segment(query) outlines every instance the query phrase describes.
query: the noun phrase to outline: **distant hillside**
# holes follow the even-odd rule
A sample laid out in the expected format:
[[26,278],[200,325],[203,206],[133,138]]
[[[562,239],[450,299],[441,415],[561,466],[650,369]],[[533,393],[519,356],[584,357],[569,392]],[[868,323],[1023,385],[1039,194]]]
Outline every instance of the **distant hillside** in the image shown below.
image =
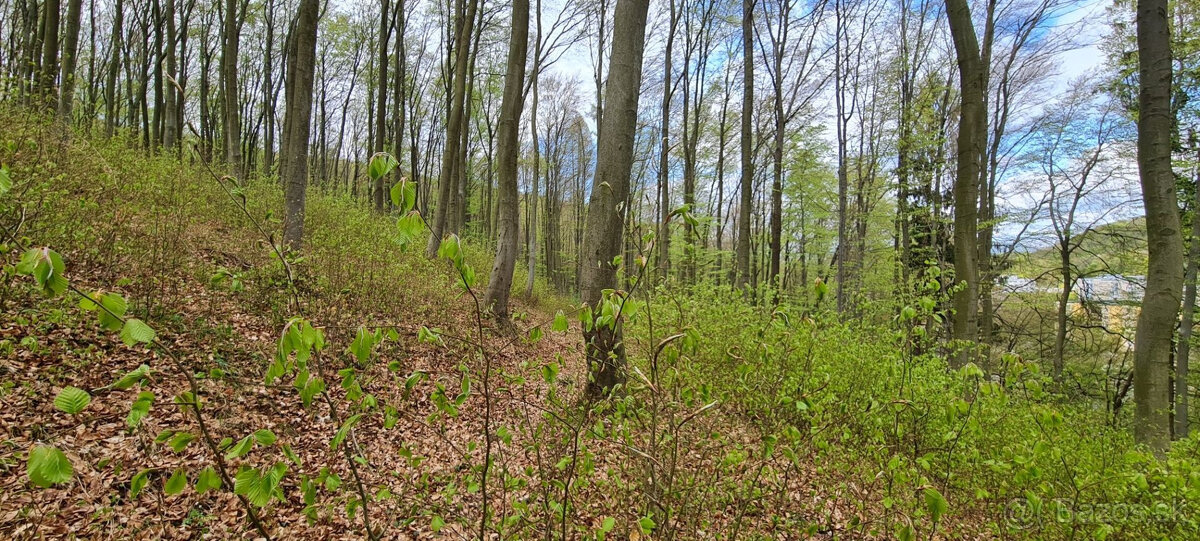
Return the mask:
[[[1100,226],[1094,229],[1084,232],[1077,248],[1072,252],[1071,261],[1075,274],[1094,275],[1098,274],[1145,275],[1147,252],[1145,234],[1145,221],[1143,216]],[[1047,245],[1034,251],[1014,253],[1008,269],[1001,272],[1028,278],[1035,278],[1055,271],[1061,266],[1059,250],[1056,245]]]

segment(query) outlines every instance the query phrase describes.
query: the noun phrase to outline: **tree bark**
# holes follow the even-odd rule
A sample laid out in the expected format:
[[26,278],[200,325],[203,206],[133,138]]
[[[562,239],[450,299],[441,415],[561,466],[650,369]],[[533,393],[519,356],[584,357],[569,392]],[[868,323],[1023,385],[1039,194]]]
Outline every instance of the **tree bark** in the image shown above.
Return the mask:
[[1200,162],[1193,169],[1195,192],[1193,206],[1192,228],[1186,269],[1184,294],[1174,376],[1175,380],[1175,397],[1174,438],[1179,439],[1188,438],[1189,428],[1189,381],[1190,340],[1193,331],[1196,302],[1196,288],[1197,268],[1200,261]]
[[60,100],[58,106],[58,115],[63,120],[69,122],[71,118],[73,105],[80,30],[81,10],[81,0],[69,0],[68,4],[66,25],[64,29],[62,74],[60,78],[61,84]]
[[743,68],[744,72],[741,129],[741,155],[740,200],[736,256],[737,276],[735,287],[742,288],[750,281],[750,247],[753,180],[752,145],[752,123],[754,94],[753,89],[754,72],[753,59],[753,13],[754,0],[743,0],[742,38],[743,50]]
[[953,338],[961,343],[951,362],[952,367],[961,367],[972,359],[978,326],[978,271],[976,261],[978,194],[980,168],[986,137],[986,114],[984,100],[984,80],[987,68],[983,64],[967,0],[946,0],[947,14],[958,61],[961,99],[959,131],[957,139],[957,168],[954,186],[954,251],[955,281],[964,285],[954,295]]
[[177,108],[182,105],[177,102],[178,94],[173,81],[178,75],[176,63],[175,45],[177,40],[176,19],[176,0],[165,0],[165,18],[167,34],[165,50],[166,77],[163,146],[168,152],[174,152],[178,143],[179,129]]
[[240,32],[241,26],[239,8],[240,0],[226,0],[223,27],[223,41],[221,65],[221,79],[223,102],[222,129],[226,162],[232,169],[232,175],[238,179],[243,178],[241,141],[240,109],[238,85],[238,59],[240,44]]
[[42,37],[42,49],[41,70],[36,92],[45,105],[50,105],[50,99],[54,95],[53,90],[56,77],[58,73],[60,10],[60,0],[45,0],[43,7],[43,14],[41,31]]
[[671,104],[674,89],[672,67],[674,40],[679,19],[674,0],[667,0],[670,12],[668,35],[665,47],[663,66],[663,92],[661,106],[661,115],[659,148],[658,187],[659,203],[658,230],[656,242],[658,251],[657,262],[660,279],[665,281],[670,273],[670,233],[668,217],[671,212],[670,204],[669,167]]
[[312,111],[312,101],[319,4],[318,0],[301,0],[299,7],[295,32],[295,57],[291,63],[293,75],[289,78],[294,86],[292,90],[293,101],[287,103],[288,129],[284,136],[288,139],[287,148],[290,154],[285,161],[287,169],[284,174],[285,182],[285,197],[287,214],[284,226],[284,244],[290,251],[299,251],[302,247],[308,167],[308,145]]
[[466,84],[471,38],[478,0],[466,0],[466,11],[461,17],[454,43],[455,58],[453,67],[451,104],[442,156],[442,164],[439,181],[438,203],[430,237],[426,249],[426,255],[431,258],[435,256],[443,236],[448,233],[455,233],[453,226],[447,227],[449,223],[454,221],[452,213],[457,212],[452,202],[456,199],[456,181],[458,177],[462,129],[466,106]]
[[[614,13],[613,44],[598,147],[596,172],[592,187],[585,234],[581,280],[581,298],[598,316],[604,289],[616,289],[618,267],[613,264],[623,245],[623,232],[632,170],[634,142],[641,82],[648,0],[618,0]],[[605,395],[624,381],[625,350],[620,318],[609,325],[596,325],[584,330],[584,340],[590,375],[587,390],[588,396],[594,399]]]
[[1170,435],[1169,405],[1171,343],[1178,314],[1183,283],[1183,264],[1182,243],[1174,177],[1171,164],[1171,138],[1173,117],[1171,107],[1172,73],[1170,41],[1166,0],[1138,0],[1137,5],[1137,39],[1139,58],[1138,161],[1146,218],[1148,249],[1148,270],[1146,287],[1135,336],[1134,393],[1136,403],[1135,438],[1161,456],[1168,449]]
[[499,198],[497,213],[498,240],[493,266],[485,296],[484,303],[497,318],[506,319],[509,313],[508,304],[519,246],[518,170],[519,138],[519,124],[523,106],[523,92],[528,43],[530,9],[528,0],[513,0],[510,38],[506,73],[498,127],[497,171]]
[[117,88],[120,65],[123,31],[123,0],[116,0],[113,17],[113,26],[110,44],[111,51],[106,79],[105,96],[105,136],[110,138],[114,135],[116,127],[117,105]]
[[[372,143],[372,152],[379,153],[384,152],[386,128],[388,72],[388,48],[390,36],[391,22],[389,15],[390,0],[381,0],[380,7],[378,53],[376,65],[377,73],[374,126],[374,139]],[[374,180],[373,193],[374,207],[376,211],[383,212],[386,206],[386,179],[381,177]]]

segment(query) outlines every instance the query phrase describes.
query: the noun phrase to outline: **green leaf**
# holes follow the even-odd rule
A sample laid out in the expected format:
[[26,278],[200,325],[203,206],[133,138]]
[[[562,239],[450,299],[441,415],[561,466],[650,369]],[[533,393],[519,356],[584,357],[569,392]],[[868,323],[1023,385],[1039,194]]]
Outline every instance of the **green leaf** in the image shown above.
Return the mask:
[[130,498],[136,498],[144,488],[148,480],[148,474],[152,471],[149,469],[143,469],[131,479],[129,495]]
[[187,432],[178,432],[171,439],[169,445],[175,453],[180,453],[194,440],[196,436]]
[[120,295],[116,293],[106,293],[100,295],[98,300],[103,309],[99,311],[98,318],[102,327],[110,331],[116,331],[121,329],[123,322],[122,318],[127,311],[127,304],[124,298]]
[[54,399],[54,405],[57,409],[66,413],[74,415],[83,411],[90,402],[91,398],[89,394],[85,391],[76,387],[69,386],[62,389]]
[[642,534],[649,534],[653,531],[656,526],[655,522],[650,516],[646,516],[639,519],[638,524],[640,530]]
[[559,310],[556,314],[555,318],[552,325],[552,330],[555,332],[565,332],[569,329],[569,324],[567,319],[563,311]]
[[131,406],[130,412],[127,418],[127,424],[129,428],[136,428],[144,417],[148,414],[155,397],[154,393],[147,391],[141,391]]
[[558,363],[549,363],[542,366],[542,374],[543,378],[546,383],[553,383],[555,380],[560,369]]
[[119,390],[124,390],[131,387],[149,375],[150,370],[147,364],[142,364],[136,369],[127,373],[120,379],[116,382],[112,384],[112,387]]
[[259,470],[251,468],[243,468],[237,475],[235,479],[235,493],[245,496],[250,502],[259,507],[264,507],[269,503],[272,493],[273,488],[269,479],[262,475]]
[[303,406],[307,408],[311,403],[314,397],[325,390],[326,386],[322,379],[314,377],[308,380],[301,391],[300,394],[302,400]]
[[202,470],[196,480],[195,489],[198,493],[204,493],[210,490],[216,490],[220,488],[222,484],[220,477],[213,468],[210,466]]
[[404,246],[421,235],[424,231],[425,225],[421,215],[415,210],[411,210],[396,221],[397,235],[397,242],[402,246]]
[[336,450],[341,445],[348,435],[353,426],[357,423],[361,416],[361,414],[357,414],[348,418],[339,429],[331,441],[331,450]]
[[401,213],[406,213],[413,209],[415,203],[416,191],[415,183],[410,182],[406,179],[402,179],[393,185],[390,191],[391,200],[394,206],[398,208]]
[[[98,305],[90,298],[86,297],[81,297],[79,301],[78,306],[82,309],[88,311],[94,311],[98,309]],[[98,299],[101,295],[98,293],[92,296]]]
[[368,360],[373,349],[376,344],[376,335],[368,330],[364,327],[360,326],[357,331],[356,337],[350,346],[349,351],[353,354],[360,364],[364,363]]
[[285,457],[293,463],[300,467],[301,461],[292,449],[291,446],[285,443],[281,446]]
[[227,453],[224,457],[228,460],[241,457],[249,453],[253,446],[253,441],[251,436],[247,436],[239,440]]
[[43,293],[51,297],[59,295],[68,288],[68,283],[64,275],[65,267],[60,255],[48,248],[35,248],[26,251],[23,255],[21,260],[16,267],[18,273],[32,276],[39,287],[43,289]]
[[254,439],[260,444],[266,446],[274,444],[277,439],[276,435],[271,431],[266,429],[260,429],[253,433]]
[[12,188],[13,184],[10,173],[9,168],[6,166],[0,168],[0,196],[7,194]]
[[171,495],[180,494],[187,485],[187,479],[185,471],[181,468],[175,470],[171,477],[166,482],[164,486],[164,493]]
[[379,180],[393,170],[398,164],[395,158],[388,154],[384,153],[378,153],[372,157],[368,165],[368,174],[372,181]]
[[431,520],[431,528],[434,533],[438,533],[445,526],[445,522],[443,518],[438,515],[434,515]]
[[450,234],[441,241],[437,255],[442,258],[447,259],[456,264],[461,263],[462,257],[459,237],[454,234]]
[[936,489],[929,487],[924,490],[924,498],[927,510],[930,514],[932,519],[935,523],[939,522],[941,517],[948,511],[948,504],[944,497]]
[[63,452],[55,447],[47,445],[37,445],[29,452],[27,464],[27,475],[31,482],[38,487],[47,488],[53,485],[64,483],[70,480],[73,475],[73,469],[72,465]]
[[138,343],[148,344],[154,341],[156,334],[152,328],[139,319],[132,318],[126,320],[121,332],[121,338],[127,346],[133,346]]

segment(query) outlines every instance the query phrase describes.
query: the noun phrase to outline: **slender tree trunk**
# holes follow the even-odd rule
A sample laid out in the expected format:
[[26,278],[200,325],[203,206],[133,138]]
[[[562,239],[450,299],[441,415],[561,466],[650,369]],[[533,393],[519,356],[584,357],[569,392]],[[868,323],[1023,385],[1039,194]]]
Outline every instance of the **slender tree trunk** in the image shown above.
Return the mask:
[[742,22],[743,68],[744,72],[741,129],[741,154],[740,203],[738,221],[737,264],[737,280],[735,285],[740,288],[745,286],[750,280],[750,248],[753,181],[752,129],[753,123],[754,75],[753,41],[754,37],[753,14],[754,0],[742,0],[743,13]]
[[[531,138],[533,142],[533,152],[531,186],[528,208],[529,223],[527,227],[527,278],[525,286],[525,296],[531,299],[535,281],[538,244],[537,240],[538,232],[538,205],[541,155],[537,121],[539,105],[539,90],[538,79],[540,71],[536,65],[533,73],[532,96],[532,103],[530,119]],[[540,16],[538,30],[541,34]],[[541,55],[535,54],[535,58]],[[539,36],[539,47],[541,38]]]
[[1064,236],[1059,243],[1061,286],[1056,313],[1056,327],[1055,346],[1053,364],[1053,377],[1056,382],[1062,382],[1064,365],[1068,318],[1068,305],[1073,284],[1070,259],[1071,249],[1071,240],[1069,236]]
[[717,194],[716,205],[716,224],[717,228],[715,238],[716,259],[714,279],[718,285],[722,283],[724,256],[723,240],[725,231],[723,213],[726,204],[724,190],[728,117],[730,86],[729,74],[726,72],[724,83],[718,133],[719,141],[716,168]]
[[668,217],[672,210],[670,206],[669,165],[671,106],[673,91],[673,46],[679,18],[674,0],[667,0],[670,10],[669,29],[664,53],[663,90],[661,110],[658,181],[659,209],[657,243],[658,254],[657,261],[660,278],[665,281],[670,276],[670,233]]
[[513,0],[507,67],[498,130],[497,171],[499,198],[497,223],[498,231],[497,249],[484,302],[498,318],[507,318],[509,313],[508,303],[517,256],[519,252],[518,185],[519,124],[523,106],[523,92],[528,43],[530,8],[528,0]]
[[165,18],[167,33],[165,52],[165,65],[167,79],[165,91],[165,103],[163,141],[164,148],[169,152],[174,152],[178,143],[179,127],[177,123],[178,119],[178,109],[181,105],[177,103],[178,93],[172,80],[179,76],[176,64],[175,46],[177,39],[176,22],[176,0],[165,0]]
[[54,94],[55,79],[58,74],[60,13],[60,0],[45,0],[43,7],[43,13],[41,30],[42,38],[42,46],[41,73],[38,83],[38,95],[44,104],[52,106],[50,101]]
[[1173,116],[1171,108],[1172,70],[1167,0],[1137,0],[1137,38],[1139,57],[1138,161],[1146,218],[1148,249],[1148,270],[1146,287],[1135,338],[1134,394],[1136,403],[1135,434],[1137,441],[1147,445],[1158,454],[1164,454],[1169,446],[1170,427],[1169,414],[1170,365],[1171,343],[1180,306],[1180,297],[1183,287],[1183,252],[1174,178],[1171,162],[1171,139]]
[[954,295],[953,338],[960,342],[960,348],[952,360],[952,366],[961,367],[974,358],[974,345],[969,345],[978,338],[978,271],[976,261],[978,194],[980,168],[986,137],[986,114],[984,102],[984,79],[987,68],[982,62],[967,0],[946,0],[948,18],[958,60],[961,98],[959,131],[957,142],[957,169],[954,187],[954,245],[955,281],[964,285]]
[[[592,187],[585,235],[581,284],[581,297],[598,319],[603,305],[602,291],[617,288],[617,269],[614,260],[621,252],[624,240],[623,231],[627,206],[619,204],[628,199],[632,168],[638,104],[641,82],[648,0],[617,0],[614,18],[613,43],[598,152],[596,173]],[[625,348],[623,342],[621,319],[609,323],[595,324],[584,330],[584,340],[589,368],[588,395],[593,398],[602,397],[624,381]]]
[[[380,5],[378,52],[376,67],[377,71],[374,126],[374,139],[372,143],[372,152],[379,153],[384,152],[385,142],[387,109],[388,61],[388,49],[390,36],[391,22],[389,15],[390,0],[381,0]],[[387,197],[385,193],[386,178],[380,177],[374,181],[373,192],[374,207],[376,211],[381,212],[385,210]]]
[[[399,0],[394,14],[396,21],[396,34],[394,55],[395,59],[395,79],[393,87],[393,100],[395,108],[393,152],[395,158],[398,162],[404,158],[403,149],[404,134],[406,127],[406,106],[404,102],[407,73],[407,64],[405,42],[405,35],[407,27],[405,0]],[[398,166],[396,170],[398,177],[403,169]]]
[[264,119],[264,129],[263,160],[261,166],[263,176],[269,175],[273,172],[275,164],[276,126],[276,106],[277,96],[274,70],[275,26],[276,17],[274,0],[267,0],[264,5],[265,25],[265,36],[264,51],[262,115]]
[[221,65],[221,74],[223,113],[223,122],[222,131],[224,139],[225,160],[232,169],[232,175],[238,179],[243,179],[241,138],[240,103],[238,80],[238,60],[240,44],[240,32],[241,26],[239,8],[240,0],[226,0],[223,29],[223,41]]
[[465,12],[461,18],[457,34],[454,41],[455,55],[453,66],[451,104],[442,156],[442,169],[440,173],[438,203],[430,237],[426,249],[426,255],[431,258],[435,256],[443,236],[449,233],[458,233],[447,225],[453,220],[453,213],[457,211],[451,202],[455,199],[457,175],[460,157],[461,133],[466,106],[466,84],[471,38],[478,0],[464,0],[466,4]]
[[774,119],[773,174],[771,189],[771,203],[769,227],[770,231],[769,243],[770,257],[768,272],[768,280],[771,287],[781,287],[779,282],[782,238],[783,147],[784,143],[786,123],[783,104],[783,57],[787,42],[790,17],[790,3],[785,1],[779,14],[777,35],[772,36],[774,53],[773,102]]
[[1193,206],[1192,229],[1185,275],[1185,285],[1179,336],[1177,347],[1175,374],[1175,397],[1174,438],[1179,439],[1188,438],[1189,428],[1189,379],[1190,341],[1193,331],[1196,302],[1196,290],[1197,268],[1200,261],[1200,161],[1193,169],[1195,192]]
[[211,108],[211,78],[212,52],[210,45],[210,32],[206,23],[201,39],[200,52],[199,111],[200,133],[200,158],[203,163],[207,164],[211,163],[214,145],[213,124]]
[[151,124],[152,134],[149,148],[153,151],[158,151],[162,145],[164,100],[163,93],[163,54],[164,44],[163,17],[161,0],[153,0],[153,5],[151,11],[153,17],[152,26],[154,32],[153,51],[153,61],[151,65],[153,76],[153,103]]
[[116,0],[113,15],[113,27],[110,42],[111,53],[108,68],[105,91],[105,137],[111,137],[115,134],[118,110],[117,105],[117,93],[118,78],[121,62],[122,37],[124,9],[123,0]]
[[68,0],[67,18],[64,30],[63,56],[60,99],[58,105],[58,114],[61,119],[68,122],[71,120],[76,74],[81,18],[81,0]]
[[283,175],[286,180],[285,197],[287,212],[284,227],[284,244],[290,251],[299,251],[302,247],[308,167],[309,134],[311,126],[312,103],[319,7],[318,0],[300,0],[295,31],[295,57],[291,63],[294,101],[287,103],[288,131],[285,136],[289,141],[287,147],[291,155],[286,159],[287,169]]

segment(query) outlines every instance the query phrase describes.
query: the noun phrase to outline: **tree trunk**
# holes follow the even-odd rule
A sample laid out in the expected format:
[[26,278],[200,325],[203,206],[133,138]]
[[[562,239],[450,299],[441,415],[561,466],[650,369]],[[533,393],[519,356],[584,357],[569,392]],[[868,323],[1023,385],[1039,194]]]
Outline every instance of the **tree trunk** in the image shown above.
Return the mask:
[[302,247],[308,167],[308,147],[311,119],[319,4],[318,0],[301,0],[298,11],[295,33],[295,57],[290,64],[293,72],[289,78],[294,86],[292,93],[294,100],[287,103],[288,129],[284,136],[288,139],[287,147],[290,154],[285,161],[287,169],[284,173],[285,184],[286,217],[284,227],[284,243],[288,250],[299,251]]
[[263,158],[261,169],[263,175],[268,176],[273,173],[275,162],[276,113],[277,99],[274,74],[275,25],[276,17],[274,0],[267,0],[264,6],[265,24],[264,62],[263,73],[263,105],[264,131]]
[[58,114],[60,118],[67,122],[71,121],[72,108],[74,101],[74,94],[81,14],[81,0],[69,0],[68,4],[66,25],[64,29],[63,58],[61,78],[61,89],[58,107]]
[[738,221],[738,237],[736,254],[737,276],[736,287],[744,287],[750,279],[750,243],[751,229],[753,165],[752,161],[753,83],[754,76],[753,55],[753,14],[754,0],[743,0],[742,40],[743,48],[743,68],[744,72],[741,129],[741,152],[740,203]]
[[678,23],[678,15],[674,0],[667,0],[670,10],[669,29],[664,53],[663,90],[661,110],[658,181],[659,208],[657,240],[657,263],[660,278],[665,281],[670,274],[670,233],[668,217],[671,212],[670,204],[669,167],[671,104],[673,92],[672,67],[674,39]]
[[53,89],[58,70],[60,10],[60,0],[45,0],[43,7],[43,14],[41,31],[42,37],[42,45],[41,74],[38,81],[37,90],[38,97],[42,100],[44,105],[50,105],[50,100],[54,96]]
[[[768,281],[771,287],[779,287],[782,238],[783,147],[785,135],[786,120],[783,105],[783,58],[784,50],[787,46],[787,35],[790,15],[789,10],[784,8],[779,15],[777,35],[772,35],[774,58],[774,90],[773,103],[774,119],[773,174],[771,190],[771,204],[769,226],[769,242],[770,258],[768,270]],[[786,1],[783,6],[790,7]]]
[[517,256],[519,252],[518,187],[519,122],[523,108],[523,92],[528,43],[530,8],[528,0],[513,0],[511,27],[507,65],[498,129],[497,171],[499,198],[497,213],[498,240],[493,266],[485,296],[484,303],[497,318],[506,319],[509,313],[508,304]]
[[165,18],[167,33],[165,50],[166,78],[163,141],[163,147],[169,152],[175,151],[179,136],[178,113],[177,108],[182,106],[177,102],[178,94],[173,81],[177,76],[175,45],[177,40],[176,19],[176,0],[165,0]]
[[[581,284],[581,298],[598,318],[603,302],[602,291],[617,287],[617,269],[614,260],[621,252],[624,240],[623,231],[627,205],[623,205],[629,194],[645,38],[648,0],[618,0],[614,14],[613,44],[598,148],[596,173],[591,192],[584,245]],[[624,381],[625,351],[620,320],[607,324],[597,324],[584,331],[584,339],[590,374],[587,393],[593,399],[603,396]]]
[[238,59],[240,44],[240,32],[241,26],[238,0],[226,0],[223,29],[223,41],[221,65],[222,102],[223,106],[222,129],[226,162],[232,169],[232,175],[237,179],[243,179],[242,162],[240,113],[238,82]]
[[1061,288],[1056,311],[1056,326],[1055,345],[1053,363],[1053,377],[1055,382],[1061,382],[1063,376],[1068,317],[1067,308],[1073,284],[1070,259],[1071,249],[1071,236],[1065,236],[1059,241],[1061,276]]
[[[390,0],[381,0],[380,7],[378,53],[376,65],[377,73],[374,126],[374,138],[372,145],[373,152],[380,153],[384,151],[385,145],[387,106],[388,64],[387,59],[391,25],[389,14]],[[374,207],[376,211],[383,212],[385,208],[387,199],[386,193],[386,179],[381,177],[374,180],[373,193]]]
[[[527,274],[525,288],[525,296],[531,299],[535,280],[538,245],[537,239],[538,231],[538,208],[540,169],[540,145],[538,137],[538,131],[537,118],[539,106],[539,66],[535,65],[533,74],[532,89],[532,103],[530,119],[531,138],[533,143],[533,149],[531,188],[527,209],[529,222],[527,228]],[[535,53],[535,58],[540,58],[541,35],[538,39],[538,47],[539,51]],[[538,23],[538,33],[542,31],[539,16]]]
[[951,364],[955,368],[963,366],[973,358],[974,342],[977,338],[978,275],[976,261],[978,194],[980,168],[986,137],[986,114],[984,102],[984,79],[987,67],[983,65],[969,7],[966,0],[946,0],[948,18],[959,68],[961,98],[959,131],[957,139],[957,168],[954,186],[954,249],[955,281],[965,285],[954,294],[953,338],[960,342]]
[[1174,423],[1175,427],[1174,438],[1179,439],[1188,438],[1189,428],[1189,411],[1188,413],[1190,340],[1193,331],[1196,300],[1196,288],[1197,268],[1200,261],[1200,162],[1193,170],[1195,191],[1193,206],[1192,229],[1185,275],[1185,286],[1174,376],[1175,380],[1175,412]]
[[1171,52],[1166,0],[1137,0],[1137,39],[1139,58],[1138,162],[1146,217],[1148,249],[1148,270],[1146,287],[1135,338],[1134,394],[1136,403],[1135,438],[1161,455],[1168,449],[1170,436],[1169,403],[1171,342],[1180,306],[1180,297],[1183,286],[1183,266],[1182,241],[1171,158],[1171,138],[1173,118],[1171,107],[1172,75]]
[[446,131],[446,137],[442,153],[442,165],[439,181],[438,203],[430,237],[426,249],[426,255],[431,258],[435,256],[443,236],[448,233],[456,233],[451,225],[448,229],[447,224],[453,220],[453,212],[457,212],[452,202],[456,197],[456,183],[460,157],[461,135],[466,106],[466,84],[471,38],[478,0],[466,0],[466,9],[460,20],[457,34],[454,41],[455,58],[453,67],[451,105]]
[[122,46],[123,26],[123,0],[116,0],[113,17],[113,26],[110,44],[111,52],[106,79],[105,96],[105,136],[110,138],[114,135],[116,127],[117,105],[117,88]]

